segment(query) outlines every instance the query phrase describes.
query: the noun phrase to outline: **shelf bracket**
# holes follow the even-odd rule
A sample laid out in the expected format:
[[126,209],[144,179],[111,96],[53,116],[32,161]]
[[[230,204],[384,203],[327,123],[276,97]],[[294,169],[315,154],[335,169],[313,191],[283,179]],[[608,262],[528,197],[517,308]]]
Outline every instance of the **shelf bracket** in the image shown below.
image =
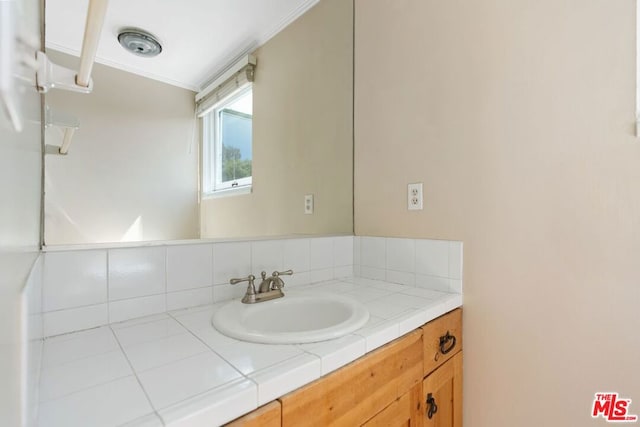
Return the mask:
[[79,122],[76,117],[64,113],[52,111],[48,106],[45,106],[45,128],[54,127],[60,128],[64,131],[63,140],[61,146],[46,144],[45,147],[45,154],[66,155],[71,144],[74,132],[80,127]]
[[77,74],[76,71],[61,66],[51,61],[44,52],[38,51],[37,54],[38,69],[36,74],[37,86],[40,93],[46,93],[53,88],[82,93],[91,93],[93,89],[93,81],[89,78],[89,83],[86,87],[77,84],[76,79]]

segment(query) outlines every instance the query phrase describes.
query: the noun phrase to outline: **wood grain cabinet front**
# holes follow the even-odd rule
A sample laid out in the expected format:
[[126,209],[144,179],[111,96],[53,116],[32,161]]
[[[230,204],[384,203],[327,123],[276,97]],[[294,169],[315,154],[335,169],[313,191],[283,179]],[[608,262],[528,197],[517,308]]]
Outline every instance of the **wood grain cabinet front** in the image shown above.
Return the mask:
[[361,426],[421,382],[422,376],[422,331],[418,329],[328,375],[281,398],[282,408],[282,425],[286,427],[293,426]]
[[227,424],[226,427],[281,427],[281,405],[279,401],[273,401]]
[[422,384],[417,384],[409,391],[401,396],[380,412],[364,424],[363,427],[423,427],[423,418],[422,391]]
[[424,374],[427,375],[443,364],[457,353],[462,350],[462,309],[458,308],[431,321],[422,326],[424,333],[423,337],[424,349]]
[[423,423],[423,427],[462,427],[462,352],[458,352],[446,362],[424,379],[422,386],[424,408]]

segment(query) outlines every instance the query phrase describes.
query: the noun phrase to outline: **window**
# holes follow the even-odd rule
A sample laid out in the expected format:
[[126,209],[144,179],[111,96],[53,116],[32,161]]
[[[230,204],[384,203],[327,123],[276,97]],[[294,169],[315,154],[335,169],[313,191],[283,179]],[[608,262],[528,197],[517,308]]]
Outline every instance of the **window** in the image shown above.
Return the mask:
[[247,191],[252,187],[252,88],[249,84],[238,89],[213,107],[210,111],[203,116],[203,153],[204,157],[203,168],[204,185],[203,189],[205,194],[215,194],[230,193],[242,190]]
[[253,55],[247,55],[234,63],[196,96],[196,114],[202,121],[202,191],[204,196],[234,194],[251,191],[252,181],[252,135],[253,91],[252,84],[255,75],[256,59]]

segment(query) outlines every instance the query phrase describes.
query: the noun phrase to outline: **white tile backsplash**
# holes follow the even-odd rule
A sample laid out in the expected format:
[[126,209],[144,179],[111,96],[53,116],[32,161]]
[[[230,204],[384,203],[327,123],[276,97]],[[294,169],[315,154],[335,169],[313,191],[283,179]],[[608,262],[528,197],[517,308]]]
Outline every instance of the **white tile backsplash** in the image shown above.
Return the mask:
[[204,287],[213,285],[213,245],[209,244],[199,244],[197,245],[184,245],[167,247],[167,292],[171,292]]
[[234,242],[232,243],[216,243],[213,245],[214,269],[214,285],[228,284],[231,278],[239,278],[248,276],[251,272],[251,242]]
[[462,242],[450,241],[449,244],[449,277],[452,279],[462,279],[463,254],[462,249]]
[[324,237],[322,238],[315,238],[310,240],[310,270],[320,270],[332,268],[334,264],[333,256],[334,254],[334,239],[330,237]]
[[230,286],[229,279],[253,274],[259,277],[260,271],[293,269],[294,276],[285,277],[286,289],[338,278],[345,280],[353,278],[371,279],[373,287],[381,280],[423,290],[462,293],[462,242],[438,240],[353,236],[313,237],[213,243],[194,242],[175,245],[109,249],[74,250],[44,253],[43,258],[43,308],[45,312],[41,335],[50,336],[156,314],[240,298],[246,292],[246,283]]
[[333,249],[334,267],[338,267],[349,266],[353,265],[354,261],[354,245],[352,236],[343,236],[339,237],[333,237]]
[[213,288],[213,302],[216,303],[242,297],[245,293],[247,288],[247,282],[242,282],[235,285],[228,284],[215,285]]
[[183,291],[167,293],[166,297],[167,311],[170,311],[184,308],[195,307],[201,305],[213,304],[213,286],[203,288],[187,290]]
[[43,254],[44,280],[46,284],[43,290],[43,311],[50,311],[102,303],[107,301],[107,273],[106,266],[107,252],[103,250],[82,251],[49,253]]
[[415,240],[411,239],[389,238],[386,243],[386,269],[389,270],[405,272],[415,272]]
[[258,277],[261,271],[265,271],[269,275],[275,271],[283,271],[283,266],[284,240],[267,240],[265,241],[257,241],[251,243],[251,251],[252,266],[248,273],[245,273],[242,277],[246,276],[250,273]]
[[354,266],[355,276],[371,279],[382,280],[407,286],[424,288],[447,292],[462,293],[462,242],[455,241],[420,239],[369,237],[356,237],[354,241],[354,259],[360,259],[361,264]]
[[416,244],[415,248],[416,254],[416,262],[415,271],[417,274],[441,277],[449,277],[449,241],[439,240],[416,240]]
[[286,288],[294,287],[304,285],[311,283],[311,277],[310,272],[306,271],[297,272],[294,269],[294,274],[286,279],[286,284],[285,291],[286,293]]
[[324,268],[326,269],[313,270],[309,272],[310,276],[310,283],[315,283],[323,281],[330,280],[334,278],[334,272],[333,268]]
[[379,269],[386,269],[386,239],[381,237],[360,237],[360,260],[361,266],[371,267]]
[[113,301],[144,296],[162,294],[166,293],[166,255],[167,249],[163,247],[143,247],[139,248],[115,249],[109,250],[108,259],[109,287],[109,300]]
[[310,268],[310,239],[288,239],[284,241],[284,269],[292,269],[294,273],[303,272],[308,272]]

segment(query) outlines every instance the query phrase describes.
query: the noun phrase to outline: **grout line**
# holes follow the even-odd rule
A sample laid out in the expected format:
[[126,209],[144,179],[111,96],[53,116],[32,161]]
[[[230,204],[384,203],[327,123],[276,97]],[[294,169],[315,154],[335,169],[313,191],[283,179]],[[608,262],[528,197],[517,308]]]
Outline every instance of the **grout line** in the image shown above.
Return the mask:
[[140,380],[137,373],[123,347],[117,337],[114,330],[109,325],[109,329],[115,340],[120,350],[125,358],[131,369],[135,378],[143,392],[150,406],[153,410],[153,412],[160,420],[160,421],[164,427],[166,425],[164,421],[153,404],[147,391]]
[[107,324],[111,323],[110,297],[110,267],[109,263],[110,259],[110,250],[106,250],[106,257],[105,255],[106,261],[106,278],[107,294],[107,298],[106,302],[107,306]]
[[[44,404],[52,402],[63,399],[72,395],[79,393],[117,381],[121,380],[134,375],[131,373],[127,373],[126,375],[118,376],[106,381],[98,383],[83,387],[59,396],[45,400],[38,400],[38,405]],[[101,353],[95,356],[118,352],[118,350],[114,350],[106,353]],[[55,367],[58,367],[75,362],[75,360],[59,365],[55,365]],[[89,358],[78,359],[76,360],[83,360]]]
[[211,296],[211,300],[212,304],[215,303],[215,280],[214,280],[216,268],[215,255],[215,244],[211,244],[210,247],[211,272],[210,278]]
[[92,330],[96,330],[102,327],[106,327],[110,325],[106,324],[107,325],[100,325],[89,328],[78,330],[71,331],[59,334],[47,336],[42,337],[43,342],[44,342],[50,339],[56,339],[67,335],[71,335],[77,333],[82,333],[87,332]]
[[96,307],[108,304],[105,301],[100,303],[95,303],[83,305],[79,305],[71,307],[64,308],[41,312],[40,314],[44,315],[45,314],[56,313],[73,310],[91,307]]
[[[248,377],[241,372],[236,366],[231,363],[224,357],[216,351],[207,343],[203,340],[177,318],[172,315],[169,315],[183,327],[194,337],[200,342],[204,345],[213,353],[222,359],[226,363],[230,366],[243,377],[248,379]],[[213,326],[210,327],[213,328]]]
[[[163,247],[164,255],[163,254],[164,260],[164,294],[168,293],[168,252],[167,247]],[[165,299],[165,312],[166,310],[166,297]]]

